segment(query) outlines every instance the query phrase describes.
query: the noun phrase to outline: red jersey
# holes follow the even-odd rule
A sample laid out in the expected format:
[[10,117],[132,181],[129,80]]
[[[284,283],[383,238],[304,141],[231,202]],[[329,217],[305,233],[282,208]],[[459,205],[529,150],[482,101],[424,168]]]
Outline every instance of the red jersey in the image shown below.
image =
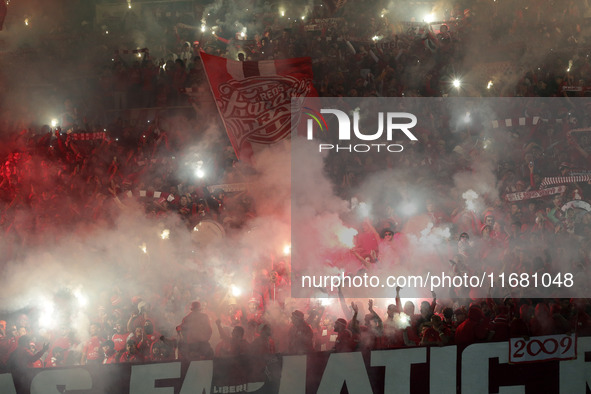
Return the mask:
[[92,336],[84,345],[83,352],[86,356],[86,360],[98,360],[103,358],[103,353],[101,348],[101,344],[105,340],[96,336]]
[[124,333],[122,334],[114,334],[111,339],[114,343],[114,348],[116,352],[120,352],[125,350],[126,348],[126,344],[128,336],[129,338],[129,333]]
[[5,365],[7,362],[10,355],[17,347],[17,337],[11,337],[9,338],[5,337],[0,340],[0,365]]
[[[50,367],[62,366],[67,358],[68,358],[69,350],[72,344],[70,340],[67,336],[63,336],[56,339],[51,343],[51,347],[45,360],[45,366]],[[61,348],[63,353],[61,356],[58,361],[54,356],[54,349]]]
[[33,368],[44,368],[44,366],[43,362],[39,359],[35,361],[34,361],[31,366]]

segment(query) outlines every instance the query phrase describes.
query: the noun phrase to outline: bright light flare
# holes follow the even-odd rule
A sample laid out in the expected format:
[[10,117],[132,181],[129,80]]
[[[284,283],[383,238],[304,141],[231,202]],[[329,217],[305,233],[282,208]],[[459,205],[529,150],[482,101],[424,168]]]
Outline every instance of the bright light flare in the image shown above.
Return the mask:
[[285,16],[285,10],[283,9],[279,9],[280,16],[283,17]]
[[326,298],[320,298],[315,301],[319,302],[322,306],[326,307],[329,306],[333,304],[334,300],[333,298],[328,298],[328,297]]
[[404,329],[410,326],[410,317],[404,313],[400,313],[394,317],[395,326],[400,329]]
[[301,16],[301,20],[305,20],[305,16]]
[[25,18],[24,22],[26,26],[29,26],[29,19],[27,18]]
[[143,243],[141,243],[143,244],[139,246],[139,249],[145,254],[147,254],[147,247],[145,242]]
[[425,15],[423,19],[425,23],[432,23],[435,19],[435,15],[432,13]]
[[243,32],[244,31],[240,32],[240,37],[244,38],[245,37],[245,33]]
[[39,318],[39,327],[50,330],[56,328],[58,322],[55,313],[55,308],[54,303],[47,299],[43,299],[40,303],[42,309]]
[[375,35],[377,36],[373,36],[372,39],[374,41],[375,41],[379,40],[379,36]]
[[164,240],[169,239],[170,235],[170,231],[169,229],[165,229],[161,232],[160,237]]
[[51,127],[54,128],[58,125],[58,120],[54,118],[54,119],[51,120]]
[[351,228],[346,228],[346,227],[336,232],[337,237],[340,243],[349,248],[355,247],[354,246],[354,238],[358,233],[359,232],[355,229]]
[[285,244],[283,248],[283,252],[284,256],[287,256],[291,254],[291,244]]
[[452,85],[457,89],[459,89],[461,87],[462,83],[460,79],[456,78],[454,80],[453,78]]
[[79,288],[74,289],[73,294],[77,301],[79,307],[86,307],[88,304],[88,298],[82,291],[81,287],[77,287]]
[[205,32],[207,28],[206,25],[202,25],[201,28],[201,32]]
[[464,117],[464,123],[470,123],[471,121],[471,114],[470,112],[466,112],[465,116]]
[[238,297],[242,294],[242,290],[238,287],[237,286],[232,284],[230,287],[230,291],[233,297]]
[[203,168],[203,164],[204,164],[202,160],[198,160],[195,166],[195,176],[200,179],[205,177],[206,174]]
[[489,80],[487,85],[487,89],[491,89],[491,88],[493,85],[493,81],[491,80]]

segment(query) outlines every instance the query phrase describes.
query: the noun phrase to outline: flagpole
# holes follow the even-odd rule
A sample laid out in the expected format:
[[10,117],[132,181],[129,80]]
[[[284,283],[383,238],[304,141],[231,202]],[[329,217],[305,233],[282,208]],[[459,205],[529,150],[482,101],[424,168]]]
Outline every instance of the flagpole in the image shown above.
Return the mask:
[[[276,280],[277,279],[273,280],[273,305],[277,304],[276,303]],[[274,255],[271,255],[271,275],[273,278],[274,266]]]
[[[228,128],[220,108],[216,101],[216,96],[211,83],[211,79],[208,74],[208,70],[203,59],[203,55],[210,56],[215,56],[208,54],[200,48],[200,55],[199,57],[201,61],[202,65],[207,77],[207,81],[217,110],[226,131],[228,130]],[[237,145],[237,141],[230,137],[230,133],[226,132],[234,150],[236,156],[239,162],[241,158],[239,154],[239,148]]]

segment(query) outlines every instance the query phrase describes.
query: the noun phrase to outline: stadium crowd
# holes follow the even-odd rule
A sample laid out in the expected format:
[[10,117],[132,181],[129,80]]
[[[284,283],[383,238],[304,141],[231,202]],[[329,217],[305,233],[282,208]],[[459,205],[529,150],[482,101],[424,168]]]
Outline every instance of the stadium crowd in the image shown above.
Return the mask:
[[[344,164],[338,155],[328,155],[326,170],[341,198],[374,204],[374,216],[352,224],[360,231],[351,253],[359,263],[349,274],[371,271],[378,265],[394,267],[412,256],[406,225],[419,215],[436,227],[449,227],[442,260],[452,275],[483,271],[490,266],[502,266],[503,272],[556,273],[567,268],[584,288],[591,257],[591,162],[591,119],[587,104],[570,97],[568,87],[581,97],[591,69],[583,44],[585,30],[584,5],[572,0],[561,10],[532,1],[513,13],[484,9],[484,1],[472,8],[454,7],[445,18],[447,27],[432,31],[423,24],[411,24],[398,34],[376,8],[360,8],[364,2],[352,2],[338,15],[349,23],[326,24],[310,32],[300,20],[286,27],[276,15],[252,42],[217,31],[205,40],[186,24],[172,23],[167,28],[178,50],[168,58],[144,51],[131,65],[118,55],[100,77],[101,109],[194,105],[197,116],[159,115],[142,125],[118,118],[105,125],[93,120],[104,116],[83,112],[67,100],[59,127],[3,124],[1,180],[1,227],[12,248],[2,255],[2,264],[17,261],[29,247],[59,241],[63,233],[46,229],[74,229],[88,220],[108,227],[130,199],[139,202],[149,217],[181,216],[189,231],[205,219],[220,223],[228,233],[244,228],[256,215],[255,204],[247,193],[225,192],[222,186],[211,189],[206,186],[248,182],[254,171],[245,163],[237,162],[223,135],[208,141],[208,178],[197,178],[182,147],[202,143],[211,122],[221,123],[198,107],[205,104],[189,99],[185,89],[197,87],[206,80],[198,59],[198,49],[247,60],[311,55],[314,61],[316,88],[323,97],[409,96],[426,97],[458,94],[447,76],[467,55],[469,37],[486,35],[491,41],[510,30],[512,37],[533,29],[538,40],[559,39],[572,44],[571,62],[548,56],[537,70],[511,65],[520,75],[500,75],[489,90],[488,79],[473,80],[464,93],[480,96],[530,97],[505,109],[503,118],[540,118],[540,122],[497,127],[494,136],[441,117],[440,107],[422,108],[434,121],[432,127],[421,131],[421,142],[406,155],[366,155]],[[468,293],[435,294],[432,301],[401,303],[404,289],[396,288],[393,303],[382,305],[380,300],[349,300],[339,291],[338,304],[325,305],[315,300],[297,309],[290,301],[290,262],[286,259],[254,275],[249,296],[235,297],[221,311],[208,308],[210,292],[197,292],[190,282],[169,284],[163,289],[147,289],[140,297],[121,287],[107,290],[88,313],[90,324],[87,337],[79,337],[68,324],[53,330],[42,328],[29,316],[34,310],[0,317],[0,368],[10,370],[34,367],[174,360],[192,360],[248,354],[303,353],[318,351],[362,351],[413,346],[436,346],[506,340],[513,337],[559,334],[589,335],[591,305],[583,298],[521,296],[517,293],[474,298]],[[418,210],[412,214],[386,201],[371,201],[359,189],[373,173],[412,167],[414,178],[397,186],[395,201],[411,201],[410,188],[428,191],[429,199],[417,199]],[[494,179],[480,209],[467,209],[460,193],[449,198],[455,174],[478,171],[480,162],[493,163]],[[558,107],[538,98],[545,96],[565,97]],[[543,186],[553,186],[555,192],[533,196]],[[55,295],[66,305],[71,293]],[[482,116],[482,122],[500,121]]]

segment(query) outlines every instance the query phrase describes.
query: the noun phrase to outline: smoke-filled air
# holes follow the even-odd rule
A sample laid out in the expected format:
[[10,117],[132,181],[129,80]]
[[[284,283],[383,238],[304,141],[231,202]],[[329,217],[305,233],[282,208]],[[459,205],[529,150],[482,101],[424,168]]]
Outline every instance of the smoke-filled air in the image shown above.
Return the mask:
[[[0,10],[0,230],[0,319],[12,344],[0,347],[0,368],[8,367],[9,350],[18,336],[11,329],[23,330],[43,353],[43,367],[86,364],[85,342],[96,336],[111,341],[118,323],[127,335],[151,321],[147,334],[168,348],[168,359],[191,359],[181,324],[189,313],[205,313],[213,332],[206,341],[213,347],[193,359],[236,355],[222,346],[236,326],[245,328],[244,339],[250,343],[272,328],[276,352],[293,353],[335,348],[322,330],[332,331],[337,318],[345,318],[353,336],[361,332],[352,315],[371,318],[370,298],[388,339],[370,346],[381,349],[422,344],[422,333],[448,318],[449,328],[435,343],[452,345],[459,322],[447,315],[477,307],[490,323],[508,310],[517,319],[521,305],[548,307],[565,324],[527,334],[571,333],[574,316],[590,308],[573,300],[587,298],[591,252],[591,116],[588,96],[591,86],[589,3],[582,1],[312,1],[55,1],[9,0]],[[351,119],[360,112],[359,128],[368,136],[375,128],[377,101],[388,111],[415,115],[419,122],[406,133],[396,130],[379,152],[367,140],[346,151],[336,116],[321,111],[327,97]],[[314,332],[314,343],[298,349],[289,333],[302,312]],[[301,126],[315,129],[308,135],[285,127],[291,98],[316,100],[295,114]],[[56,362],[53,352],[57,340],[67,337],[70,357]],[[406,282],[387,282],[388,276],[404,277]],[[375,282],[350,285],[370,276]]]

